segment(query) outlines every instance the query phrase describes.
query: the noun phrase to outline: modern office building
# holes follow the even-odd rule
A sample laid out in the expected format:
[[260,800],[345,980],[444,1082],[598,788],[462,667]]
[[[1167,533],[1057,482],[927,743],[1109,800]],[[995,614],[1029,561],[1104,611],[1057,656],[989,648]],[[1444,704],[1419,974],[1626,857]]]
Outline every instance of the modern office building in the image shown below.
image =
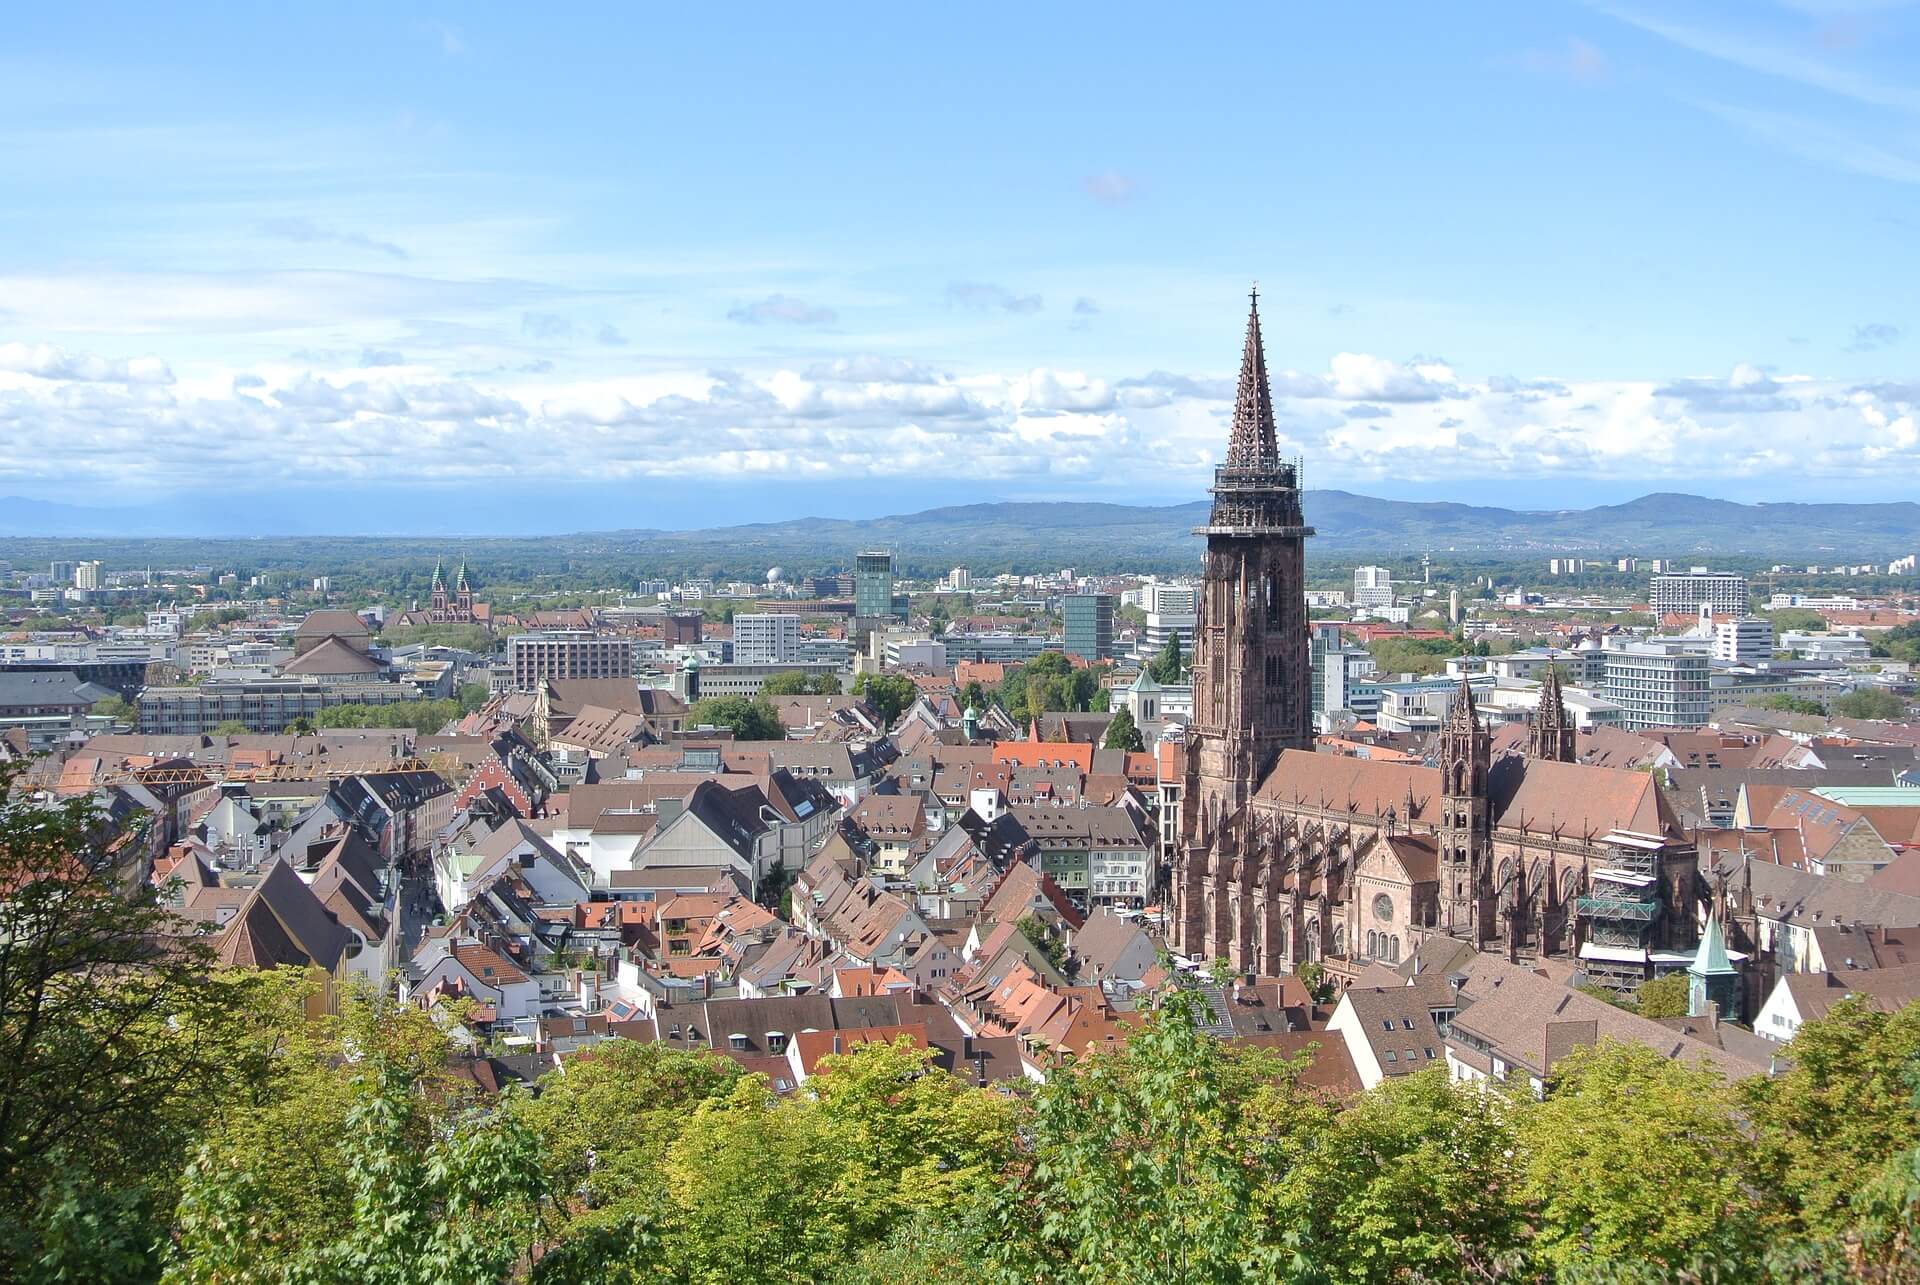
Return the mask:
[[1191,664],[1197,619],[1197,615],[1191,612],[1181,614],[1165,612],[1148,612],[1146,624],[1135,650],[1135,655],[1143,660],[1155,658],[1163,651],[1169,640],[1177,638],[1182,657],[1187,664]]
[[1738,616],[1713,623],[1713,642],[1711,658],[1721,664],[1754,664],[1771,659],[1774,641],[1772,622],[1764,617]]
[[215,677],[195,686],[147,687],[137,699],[138,729],[142,734],[187,735],[210,733],[223,724],[238,724],[257,734],[283,733],[298,718],[316,722],[321,709],[338,704],[384,704],[423,699],[424,692],[413,683],[336,684],[305,677],[253,678],[226,680]]
[[96,590],[102,587],[102,563],[98,560],[88,560],[75,563],[73,578],[73,587],[83,590]]
[[1649,598],[1652,612],[1656,619],[1672,614],[1697,615],[1704,603],[1717,615],[1742,615],[1748,611],[1748,588],[1745,576],[1735,573],[1711,573],[1700,567],[1689,572],[1657,574],[1651,576]]
[[895,569],[893,555],[888,551],[869,551],[856,554],[854,577],[855,616],[876,619],[894,616],[893,590]]
[[633,676],[634,645],[630,639],[604,636],[585,631],[556,631],[518,635],[509,640],[509,650],[515,691],[537,691],[549,679],[622,678]]
[[688,703],[707,697],[757,697],[768,679],[778,674],[797,672],[810,676],[822,675],[839,677],[841,666],[830,662],[795,661],[775,664],[687,664],[675,674],[671,691]]
[[1372,608],[1392,606],[1395,598],[1390,569],[1376,566],[1357,567],[1354,574],[1353,606],[1360,608]]
[[1609,649],[1604,654],[1604,677],[1599,695],[1622,708],[1620,725],[1629,730],[1653,727],[1698,727],[1706,724],[1710,711],[1710,659],[1694,640],[1658,639]]
[[1315,713],[1320,722],[1341,711],[1349,711],[1363,718],[1371,718],[1379,712],[1381,701],[1381,687],[1376,677],[1377,665],[1370,653],[1360,647],[1337,647],[1323,653],[1321,659],[1322,670],[1318,686],[1321,706]]
[[797,661],[800,657],[800,619],[798,615],[773,613],[735,614],[733,621],[733,662],[737,664],[771,664]]
[[1141,608],[1150,615],[1157,614],[1177,616],[1185,615],[1190,616],[1197,613],[1197,587],[1191,584],[1172,584],[1155,582],[1144,586],[1141,591]]
[[1065,594],[1063,604],[1065,651],[1090,662],[1111,659],[1114,653],[1114,628],[1116,601],[1111,593]]
[[1062,650],[1061,638],[1041,635],[1002,633],[950,633],[942,636],[949,662],[966,661],[997,663],[1020,663],[1031,659],[1048,650]]

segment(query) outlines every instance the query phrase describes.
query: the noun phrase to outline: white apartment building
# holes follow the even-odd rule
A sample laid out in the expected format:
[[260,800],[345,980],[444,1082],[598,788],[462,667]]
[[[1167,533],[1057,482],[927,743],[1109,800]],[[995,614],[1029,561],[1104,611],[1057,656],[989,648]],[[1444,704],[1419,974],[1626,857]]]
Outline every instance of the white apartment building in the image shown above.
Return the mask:
[[1357,567],[1354,574],[1353,606],[1361,608],[1390,607],[1395,600],[1390,569],[1376,566]]
[[1722,664],[1754,664],[1771,659],[1773,648],[1773,624],[1764,617],[1743,616],[1715,621],[1712,626],[1712,642],[1711,659]]
[[1697,615],[1704,603],[1717,615],[1743,615],[1748,609],[1748,588],[1746,576],[1735,573],[1713,573],[1701,567],[1685,573],[1656,574],[1651,577],[1649,599],[1652,612],[1656,619],[1669,614]]
[[794,662],[800,659],[800,617],[795,614],[773,613],[735,614],[733,621],[733,659],[736,664],[777,664]]
[[1620,725],[1629,730],[1653,727],[1697,727],[1706,724],[1710,710],[1710,660],[1698,639],[1656,639],[1608,649],[1605,653],[1604,678],[1599,695],[1622,710]]
[[1194,585],[1153,582],[1141,588],[1140,606],[1148,615],[1191,616],[1197,612],[1197,589]]
[[1843,663],[1868,660],[1871,655],[1871,644],[1860,634],[1819,634],[1788,632],[1779,639],[1780,647],[1800,659]]

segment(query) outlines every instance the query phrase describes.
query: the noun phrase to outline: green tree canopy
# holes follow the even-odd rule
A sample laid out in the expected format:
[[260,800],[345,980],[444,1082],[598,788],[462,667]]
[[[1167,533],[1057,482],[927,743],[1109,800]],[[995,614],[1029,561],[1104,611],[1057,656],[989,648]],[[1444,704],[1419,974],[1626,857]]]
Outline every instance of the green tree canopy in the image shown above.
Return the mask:
[[1675,1274],[1713,1263],[1740,1279],[1757,1270],[1760,1224],[1749,1173],[1751,1149],[1735,1117],[1729,1088],[1715,1069],[1686,1065],[1644,1046],[1604,1041],[1596,1048],[1581,1050],[1555,1063],[1551,1091],[1520,1118],[1518,1132],[1524,1167],[1518,1190],[1535,1212],[1535,1251],[1553,1270],[1587,1272],[1593,1279],[1617,1279],[1650,1265]]
[[1144,743],[1140,730],[1128,709],[1123,707],[1116,711],[1107,728],[1103,741],[1103,748],[1138,752],[1144,750]]
[[354,703],[324,706],[318,713],[316,723],[319,728],[411,728],[423,735],[434,735],[461,716],[461,706],[456,700],[443,699],[375,704]]
[[1169,636],[1161,651],[1148,664],[1148,674],[1158,683],[1172,685],[1182,681],[1186,673],[1186,663],[1182,653],[1179,636],[1175,634]]
[[685,720],[685,727],[692,728],[707,725],[732,729],[737,739],[754,741],[784,739],[785,731],[772,704],[766,700],[741,696],[704,697],[694,702]]
[[841,684],[837,675],[829,673],[810,674],[802,671],[788,671],[770,676],[762,686],[761,694],[765,696],[818,695],[841,695]]
[[886,726],[890,726],[917,698],[918,690],[910,678],[904,675],[867,672],[855,676],[850,693],[868,702]]
[[1758,703],[1760,707],[1784,712],[1809,715],[1824,715],[1828,710],[1817,701],[1781,693],[1762,698]]
[[1869,688],[1861,688],[1835,698],[1830,705],[1831,712],[1836,716],[1874,720],[1897,720],[1904,716],[1905,704],[1898,696],[1890,692]]

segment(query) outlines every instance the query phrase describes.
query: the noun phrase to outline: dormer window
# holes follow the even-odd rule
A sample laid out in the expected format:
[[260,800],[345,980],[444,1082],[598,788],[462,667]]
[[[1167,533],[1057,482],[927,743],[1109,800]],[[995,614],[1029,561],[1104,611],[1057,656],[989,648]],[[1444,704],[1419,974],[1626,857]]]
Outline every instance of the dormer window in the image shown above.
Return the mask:
[[785,1033],[776,1031],[770,1031],[765,1033],[768,1052],[773,1055],[779,1055],[784,1053],[789,1039]]
[[735,1052],[746,1052],[749,1046],[747,1037],[743,1034],[735,1033],[728,1036],[730,1049]]

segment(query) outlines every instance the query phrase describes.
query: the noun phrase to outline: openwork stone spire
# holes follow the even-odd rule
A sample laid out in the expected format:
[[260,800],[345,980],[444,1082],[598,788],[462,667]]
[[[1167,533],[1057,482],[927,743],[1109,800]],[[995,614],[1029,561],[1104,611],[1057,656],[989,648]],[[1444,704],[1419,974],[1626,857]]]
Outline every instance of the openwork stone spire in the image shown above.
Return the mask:
[[1538,759],[1568,762],[1575,761],[1575,729],[1565,707],[1558,665],[1549,665],[1542,686],[1539,704],[1529,731],[1528,756]]
[[1275,464],[1278,459],[1275,422],[1258,315],[1257,288],[1250,293],[1250,312],[1238,381],[1230,442],[1226,463],[1228,467],[1245,467]]

